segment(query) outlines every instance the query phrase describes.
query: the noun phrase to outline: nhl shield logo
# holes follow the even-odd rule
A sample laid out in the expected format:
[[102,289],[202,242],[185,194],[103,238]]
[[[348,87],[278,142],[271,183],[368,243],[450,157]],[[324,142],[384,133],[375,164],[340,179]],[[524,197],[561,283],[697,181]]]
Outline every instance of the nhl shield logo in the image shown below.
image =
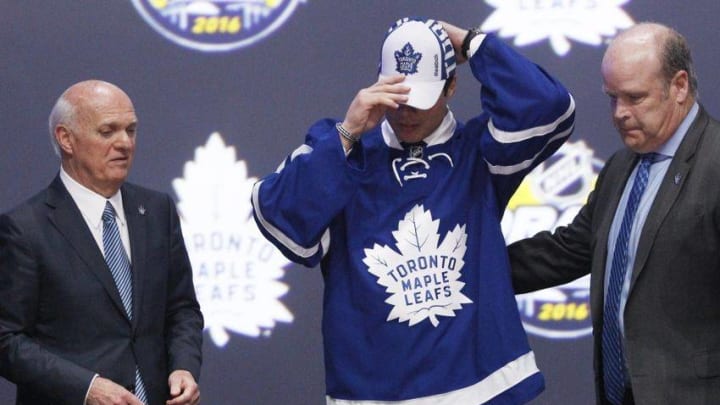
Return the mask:
[[423,146],[421,145],[413,145],[409,147],[408,154],[409,157],[414,158],[422,159],[423,157]]
[[415,51],[411,44],[407,43],[400,51],[395,51],[394,55],[396,60],[396,71],[405,75],[409,75],[418,73],[418,65],[422,57],[421,53]]

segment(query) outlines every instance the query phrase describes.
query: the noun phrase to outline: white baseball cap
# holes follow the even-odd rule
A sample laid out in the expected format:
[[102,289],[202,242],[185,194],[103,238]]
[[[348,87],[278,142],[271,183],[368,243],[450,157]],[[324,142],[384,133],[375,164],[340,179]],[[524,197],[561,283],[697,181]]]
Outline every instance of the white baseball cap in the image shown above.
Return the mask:
[[406,104],[412,107],[425,110],[433,107],[439,98],[446,81],[454,75],[456,64],[455,52],[451,42],[441,23],[433,19],[408,18],[399,19],[388,31],[383,42],[379,72],[379,79],[403,73],[406,77],[403,83],[411,88]]

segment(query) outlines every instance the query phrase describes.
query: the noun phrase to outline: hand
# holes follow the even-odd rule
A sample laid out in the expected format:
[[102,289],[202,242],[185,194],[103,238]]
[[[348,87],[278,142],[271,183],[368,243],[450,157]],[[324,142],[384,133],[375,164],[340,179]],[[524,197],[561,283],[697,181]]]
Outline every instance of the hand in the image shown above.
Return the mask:
[[369,87],[359,91],[351,103],[349,107],[342,125],[347,130],[355,137],[359,137],[361,134],[374,127],[379,123],[388,108],[398,109],[399,104],[407,101],[410,88],[401,83],[405,78],[402,74],[382,79]]
[[170,389],[171,400],[166,401],[166,405],[198,405],[200,398],[200,394],[199,387],[191,373],[185,370],[175,370],[169,375],[168,382]]
[[468,60],[462,55],[461,49],[463,41],[468,33],[468,29],[463,29],[443,21],[440,22],[448,35],[453,46],[456,58],[456,63],[459,64],[463,63]]
[[88,393],[86,404],[89,405],[143,405],[139,399],[120,385],[108,379],[104,378],[98,376],[92,383]]

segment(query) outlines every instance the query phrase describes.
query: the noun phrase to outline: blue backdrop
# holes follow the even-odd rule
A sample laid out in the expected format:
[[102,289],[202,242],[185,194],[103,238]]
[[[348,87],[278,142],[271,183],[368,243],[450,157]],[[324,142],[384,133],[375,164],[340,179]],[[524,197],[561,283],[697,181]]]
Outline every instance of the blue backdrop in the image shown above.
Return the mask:
[[[256,178],[274,170],[283,157],[302,142],[306,127],[320,117],[341,118],[358,90],[375,82],[379,48],[386,28],[397,18],[410,15],[429,16],[466,27],[479,26],[501,33],[508,43],[561,79],[574,95],[577,105],[577,124],[571,150],[564,153],[583,174],[568,184],[577,190],[574,201],[560,198],[574,193],[528,187],[510,209],[506,235],[510,240],[565,221],[582,201],[582,195],[606,158],[622,145],[609,119],[608,102],[601,90],[599,67],[606,40],[631,22],[652,20],[671,25],[686,36],[693,48],[700,84],[700,100],[715,117],[720,109],[720,84],[713,75],[720,68],[715,17],[720,14],[720,1],[698,0],[689,3],[667,0],[406,0],[384,1],[278,0],[196,1],[0,0],[0,212],[11,208],[50,182],[60,165],[49,144],[46,116],[61,91],[78,81],[97,77],[117,84],[133,98],[140,122],[137,152],[130,180],[172,194],[179,203],[204,313],[207,319],[201,387],[204,404],[324,404],[322,338],[319,332],[323,283],[318,271],[289,264],[258,237],[249,216],[249,187]],[[587,288],[582,284],[518,300],[548,389],[533,404],[587,404],[592,402],[591,344],[585,305]],[[459,72],[459,89],[450,106],[462,121],[477,113],[478,87],[464,65]],[[14,401],[14,386],[0,378],[0,404]]]

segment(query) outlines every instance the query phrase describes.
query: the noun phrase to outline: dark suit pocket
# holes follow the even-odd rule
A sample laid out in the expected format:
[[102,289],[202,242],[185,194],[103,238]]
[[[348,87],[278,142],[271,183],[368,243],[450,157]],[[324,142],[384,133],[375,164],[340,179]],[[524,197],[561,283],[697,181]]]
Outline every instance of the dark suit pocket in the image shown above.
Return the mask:
[[720,352],[705,352],[703,353],[699,353],[694,356],[693,361],[697,376],[701,378],[711,378],[720,376]]

